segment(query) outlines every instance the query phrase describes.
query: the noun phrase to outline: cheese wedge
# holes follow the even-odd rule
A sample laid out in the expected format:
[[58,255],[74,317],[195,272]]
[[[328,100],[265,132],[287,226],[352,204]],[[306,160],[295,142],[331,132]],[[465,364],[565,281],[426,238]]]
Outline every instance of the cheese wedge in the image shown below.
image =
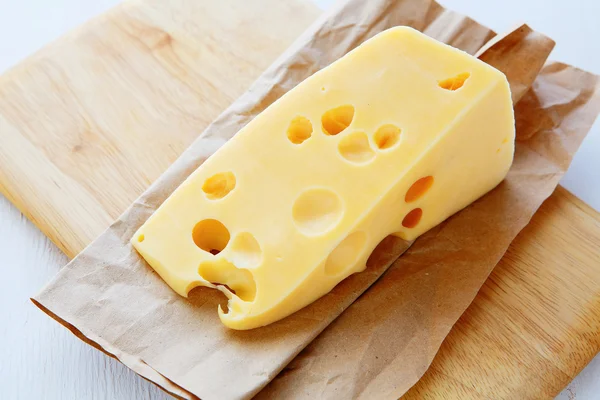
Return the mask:
[[503,73],[465,53],[438,42],[410,28],[397,27],[378,34],[330,66],[314,74],[261,113],[195,171],[144,224],[132,239],[132,244],[158,274],[178,293],[185,297],[192,288],[201,285],[219,289],[229,297],[228,311],[218,310],[223,324],[234,329],[249,329],[265,325],[285,317],[323,296],[348,275],[364,270],[367,259],[378,243],[391,233],[411,241],[492,189],[504,178],[513,160],[515,129],[509,85]]

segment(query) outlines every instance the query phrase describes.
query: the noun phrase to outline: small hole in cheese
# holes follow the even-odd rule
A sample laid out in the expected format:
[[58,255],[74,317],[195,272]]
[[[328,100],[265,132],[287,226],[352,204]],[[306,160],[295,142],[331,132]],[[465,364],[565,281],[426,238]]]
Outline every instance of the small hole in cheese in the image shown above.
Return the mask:
[[424,195],[430,188],[433,185],[434,179],[432,176],[427,176],[417,180],[408,190],[405,196],[405,202],[409,203],[415,201]]
[[247,232],[242,232],[235,236],[231,243],[228,255],[228,257],[234,264],[240,268],[247,268],[249,269],[257,267],[260,263],[262,259],[262,251],[258,242],[254,236]]
[[463,86],[466,81],[470,76],[470,73],[466,72],[457,75],[457,76],[440,81],[438,83],[440,87],[447,90],[454,91],[459,89]]
[[137,240],[140,244],[141,243],[145,240],[145,238],[144,234],[142,234],[138,236]]
[[214,255],[215,255],[222,251],[227,245],[230,239],[230,234],[226,227],[221,222],[214,219],[207,219],[199,222],[194,226],[192,233],[192,237],[195,244],[201,249]]
[[345,105],[332,109],[324,113],[322,117],[322,128],[324,133],[328,135],[336,135],[340,133],[346,129],[351,124],[354,117],[355,110],[352,105]]
[[347,160],[353,163],[357,163],[361,164],[370,161],[375,156],[375,152],[371,149],[367,135],[362,132],[355,132],[346,136],[340,140],[338,147],[340,154]]
[[407,228],[413,228],[420,222],[423,212],[421,208],[417,208],[412,210],[403,218],[402,225]]
[[337,275],[353,267],[356,263],[363,252],[367,239],[366,233],[362,231],[358,231],[351,234],[338,244],[328,257],[325,263],[324,270],[327,275]]
[[207,179],[203,184],[202,189],[206,195],[209,199],[214,200],[220,199],[224,197],[228,194],[235,188],[236,182],[236,178],[232,172],[224,172],[222,173],[218,173]]
[[380,127],[375,133],[374,138],[375,143],[379,149],[383,150],[388,149],[394,146],[398,141],[400,136],[401,130],[397,127],[391,124],[387,124]]
[[312,123],[307,118],[300,116],[293,118],[290,124],[287,131],[287,136],[290,141],[295,144],[300,144],[302,143],[311,137],[313,130]]

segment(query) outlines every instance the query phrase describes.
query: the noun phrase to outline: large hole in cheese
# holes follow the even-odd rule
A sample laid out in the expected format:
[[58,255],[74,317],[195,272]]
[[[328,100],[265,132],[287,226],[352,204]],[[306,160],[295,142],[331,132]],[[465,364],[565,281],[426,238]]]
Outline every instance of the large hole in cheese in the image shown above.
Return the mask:
[[198,247],[205,251],[215,255],[222,251],[227,245],[230,239],[230,234],[228,230],[221,222],[214,219],[207,219],[199,222],[193,227],[192,235],[194,242]]
[[408,190],[405,196],[405,202],[409,203],[415,201],[424,195],[430,188],[433,184],[434,180],[433,176],[427,176],[417,180]]
[[340,154],[347,160],[351,162],[360,164],[368,162],[375,156],[375,152],[371,149],[367,135],[362,132],[353,132],[340,140],[338,147]]
[[199,267],[198,273],[206,280],[216,285],[224,286],[229,289],[242,300],[249,302],[254,300],[256,293],[256,284],[252,275],[247,269],[240,269],[228,261],[223,259],[218,260],[203,262]]
[[311,137],[313,130],[312,123],[306,117],[298,116],[292,120],[288,128],[287,132],[287,136],[290,141],[295,144],[300,144],[302,143]]
[[352,122],[354,116],[355,108],[351,105],[343,105],[325,112],[322,117],[322,128],[324,133],[328,135],[336,135],[340,133],[346,129]]
[[471,75],[467,72],[466,72],[457,75],[457,76],[440,81],[438,83],[440,87],[447,90],[454,91],[460,89]]
[[398,142],[401,132],[399,128],[391,124],[387,124],[380,127],[375,133],[374,138],[375,143],[379,149],[383,150],[391,148]]
[[336,193],[330,190],[321,188],[307,190],[300,195],[294,203],[292,211],[293,219],[297,228],[304,234],[308,236],[315,236],[326,232],[333,228],[339,221],[343,213],[343,208],[341,199]]
[[220,199],[224,197],[228,194],[235,188],[236,182],[236,178],[232,172],[225,172],[221,173],[218,173],[207,179],[203,184],[202,189],[208,198],[212,200]]
[[324,270],[327,275],[337,275],[350,268],[356,264],[364,249],[367,238],[366,233],[362,231],[358,231],[351,234],[338,244],[328,257],[325,263]]

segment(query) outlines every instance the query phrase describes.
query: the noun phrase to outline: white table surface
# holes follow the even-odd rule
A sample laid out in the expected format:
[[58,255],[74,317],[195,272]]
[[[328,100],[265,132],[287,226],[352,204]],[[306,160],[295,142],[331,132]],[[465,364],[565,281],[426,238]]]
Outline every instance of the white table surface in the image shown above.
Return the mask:
[[[50,400],[75,399],[166,399],[170,397],[117,362],[86,345],[33,306],[27,299],[40,289],[67,261],[66,257],[31,223],[4,198],[0,196],[0,263],[4,272],[0,294],[0,399],[46,399]],[[600,2],[596,0],[553,1],[549,0],[441,0],[445,6],[469,15],[498,31],[503,31],[517,22],[526,21],[534,28],[554,38],[558,43],[552,57],[600,74],[600,45],[596,42],[600,37]],[[119,0],[0,0],[0,74],[44,45],[92,17],[117,4]],[[570,169],[561,183],[594,208],[600,211],[600,122],[597,122],[578,153]],[[600,356],[597,356],[588,366],[556,399],[562,400],[583,400],[600,399]],[[323,8],[334,0],[315,0]]]

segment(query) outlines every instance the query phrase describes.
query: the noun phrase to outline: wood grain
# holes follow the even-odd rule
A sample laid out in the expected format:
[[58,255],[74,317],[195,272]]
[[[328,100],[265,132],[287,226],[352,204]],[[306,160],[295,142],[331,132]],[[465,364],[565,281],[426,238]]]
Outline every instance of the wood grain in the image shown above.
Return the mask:
[[[48,47],[0,79],[0,190],[71,258],[104,229],[182,152],[215,116],[246,89],[250,83],[319,13],[301,0],[282,2],[275,0],[236,1],[150,0],[123,4]],[[600,283],[600,271],[597,239],[600,235],[600,215],[561,188],[543,206],[526,230],[519,236],[471,306],[451,332],[426,376],[407,394],[405,398],[516,398],[545,398],[557,393],[600,349],[600,314],[596,289]]]
[[209,1],[179,0],[170,1],[148,0],[125,3],[64,37],[0,78],[0,192],[8,198],[71,258],[101,232],[166,169],[204,128],[250,84],[318,15],[318,9],[310,3],[301,1],[255,0],[251,2],[232,0]]

